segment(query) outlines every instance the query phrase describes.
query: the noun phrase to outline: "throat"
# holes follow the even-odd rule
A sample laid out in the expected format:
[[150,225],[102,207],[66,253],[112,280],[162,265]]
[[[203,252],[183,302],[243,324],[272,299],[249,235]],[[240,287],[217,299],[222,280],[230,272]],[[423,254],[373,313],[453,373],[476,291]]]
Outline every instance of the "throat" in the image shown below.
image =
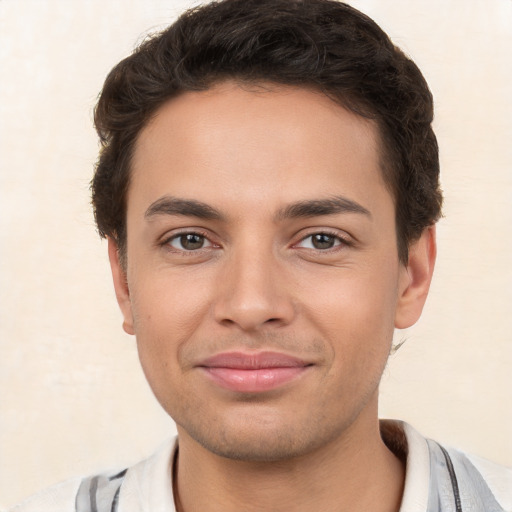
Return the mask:
[[[331,448],[330,453],[312,454],[302,460],[275,462],[260,462],[254,463],[231,460],[216,456],[204,458],[191,457],[187,449],[176,450],[173,466],[173,494],[177,512],[192,512],[196,510],[207,512],[253,512],[265,510],[293,512],[315,512],[319,510],[327,512],[366,512],[371,509],[380,512],[398,512],[404,487],[405,466],[402,460],[404,452],[397,451],[402,456],[398,457],[379,438],[380,444],[370,450],[350,450],[343,452]],[[375,509],[375,503],[381,508]]]

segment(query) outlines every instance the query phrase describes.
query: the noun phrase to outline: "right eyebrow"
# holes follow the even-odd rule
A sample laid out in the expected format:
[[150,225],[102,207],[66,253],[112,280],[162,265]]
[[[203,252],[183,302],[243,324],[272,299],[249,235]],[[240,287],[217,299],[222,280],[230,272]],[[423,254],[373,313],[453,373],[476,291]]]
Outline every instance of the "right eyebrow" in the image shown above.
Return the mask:
[[190,217],[195,217],[208,220],[222,220],[223,216],[219,211],[206,203],[200,201],[188,199],[178,198],[166,195],[158,199],[149,206],[144,215],[146,219],[159,215],[185,216]]

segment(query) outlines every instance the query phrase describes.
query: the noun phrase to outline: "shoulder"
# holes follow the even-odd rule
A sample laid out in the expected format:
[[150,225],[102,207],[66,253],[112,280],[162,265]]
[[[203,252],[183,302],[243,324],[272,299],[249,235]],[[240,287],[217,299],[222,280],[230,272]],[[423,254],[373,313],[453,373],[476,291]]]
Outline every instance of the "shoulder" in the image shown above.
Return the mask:
[[174,510],[172,493],[172,489],[169,483],[172,477],[172,464],[177,445],[177,440],[173,440],[165,444],[152,456],[125,470],[99,474],[87,477],[76,478],[56,485],[41,491],[10,509],[6,512],[104,512],[121,511],[138,512],[144,510],[158,511],[165,510],[170,512]]
[[82,480],[81,478],[75,478],[50,487],[30,497],[19,504],[7,510],[7,512],[54,512],[75,511],[75,506],[76,496]]
[[70,512],[96,512],[106,510],[110,511],[116,509],[115,505],[118,499],[120,488],[127,470],[115,473],[95,475],[83,478],[77,478],[60,483],[43,490],[10,509],[6,512]]
[[[448,448],[430,439],[424,437],[407,423],[393,420],[383,420],[381,424],[381,432],[388,447],[399,456],[406,459],[406,477],[401,512],[431,512],[465,510],[476,512],[512,512],[512,469],[454,449]],[[453,507],[459,502],[459,508]]]
[[431,496],[436,496],[440,503],[444,503],[446,499],[446,489],[452,487],[454,496],[469,510],[492,512],[512,512],[512,469],[473,455],[451,448],[446,448],[434,441],[428,440],[431,470]]
[[485,496],[488,491],[505,512],[512,512],[512,468],[503,466],[477,456],[450,449],[448,451],[453,462],[455,471],[459,476],[459,480],[463,491],[465,486],[470,488],[465,493],[478,492],[481,496]]

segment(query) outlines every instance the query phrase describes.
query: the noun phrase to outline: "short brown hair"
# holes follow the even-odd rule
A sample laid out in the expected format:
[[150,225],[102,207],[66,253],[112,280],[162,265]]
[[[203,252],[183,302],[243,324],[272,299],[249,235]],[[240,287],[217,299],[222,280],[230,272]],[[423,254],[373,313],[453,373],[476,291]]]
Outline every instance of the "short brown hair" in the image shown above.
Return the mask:
[[442,196],[439,185],[439,163],[437,142],[431,126],[433,118],[433,99],[427,84],[419,69],[388,37],[373,20],[350,6],[334,0],[221,0],[187,11],[165,30],[151,37],[112,69],[106,80],[95,110],[95,123],[102,145],[91,187],[95,217],[100,235],[114,237],[123,256],[126,248],[126,196],[130,181],[130,164],[137,136],[162,104],[184,91],[202,91],[221,81],[231,79],[247,82],[266,82],[310,88],[323,92],[339,104],[377,123],[381,138],[381,163],[384,179],[395,200],[398,255],[403,264],[408,260],[408,246],[418,238],[426,227],[436,222],[441,215]]

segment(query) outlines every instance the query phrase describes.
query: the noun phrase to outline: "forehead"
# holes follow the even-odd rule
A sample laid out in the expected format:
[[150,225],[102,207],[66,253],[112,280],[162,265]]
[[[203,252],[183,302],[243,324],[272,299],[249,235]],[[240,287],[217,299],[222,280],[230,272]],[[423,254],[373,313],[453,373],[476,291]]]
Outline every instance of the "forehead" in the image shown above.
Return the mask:
[[139,136],[132,161],[132,176],[127,205],[134,204],[136,197],[147,203],[164,194],[187,197],[194,193],[197,199],[210,201],[215,194],[218,200],[230,204],[257,197],[260,206],[265,198],[283,202],[336,193],[343,195],[348,191],[362,202],[377,189],[385,188],[380,167],[378,132],[374,123],[347,110],[320,93],[306,89],[269,84],[245,86],[230,81],[200,92],[186,92],[164,104]]

